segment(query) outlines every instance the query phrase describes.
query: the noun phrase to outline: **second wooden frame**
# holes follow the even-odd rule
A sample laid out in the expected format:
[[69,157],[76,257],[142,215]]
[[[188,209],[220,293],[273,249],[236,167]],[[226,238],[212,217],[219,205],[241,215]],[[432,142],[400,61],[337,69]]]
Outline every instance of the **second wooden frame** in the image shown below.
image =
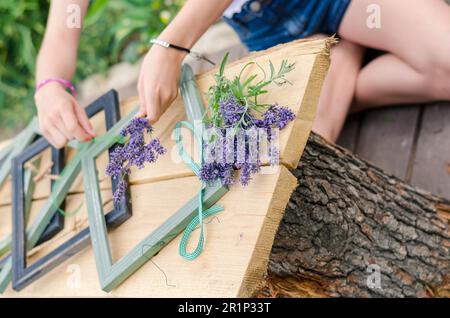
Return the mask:
[[[191,220],[197,215],[199,204],[197,195],[190,200],[155,230],[148,235],[129,252],[114,264],[113,262],[107,232],[107,224],[104,216],[101,197],[96,170],[95,159],[111,145],[106,139],[104,142],[96,147],[92,147],[82,161],[83,169],[86,176],[84,180],[86,200],[88,207],[89,226],[91,234],[93,247],[100,284],[103,290],[108,292],[119,285],[154,256],[159,251],[186,228]],[[186,114],[191,122],[202,121],[204,110],[191,68],[184,64],[182,73],[181,88],[181,94],[185,103]],[[218,185],[207,186],[199,191],[203,191],[203,208],[208,209],[221,199],[228,191],[227,187],[221,186],[219,181]]]
[[[26,262],[26,251],[32,248],[35,244],[36,240],[36,236],[42,229],[42,223],[55,212],[53,205],[57,205],[61,199],[65,196],[75,178],[81,170],[81,158],[85,155],[85,151],[77,154],[68,165],[64,175],[62,176],[56,189],[57,193],[54,198],[56,202],[52,203],[48,201],[25,236],[25,225],[22,218],[24,214],[22,209],[18,209],[14,218],[13,229],[14,246],[12,256],[12,261],[5,262],[4,268],[0,276],[0,292],[4,291],[11,277],[6,270],[12,271],[13,289],[20,290],[51,270],[89,244],[89,228],[83,230],[51,252],[35,262],[31,266],[27,267]],[[118,97],[116,91],[112,90],[98,99],[87,108],[87,112],[90,117],[104,109],[107,129],[111,129],[116,126],[115,124],[119,119],[120,113]],[[106,215],[109,228],[114,228],[120,225],[132,216],[130,196],[127,189],[124,200],[119,204],[115,204],[114,209]],[[22,199],[20,184],[14,192],[16,197],[14,201],[20,208]],[[16,160],[15,164],[16,168],[20,168],[28,158],[25,156]],[[112,191],[115,191],[118,185],[118,180],[112,179]],[[110,145],[113,150],[114,143]],[[45,145],[40,145],[40,147],[45,147]],[[20,181],[21,177],[16,178]]]

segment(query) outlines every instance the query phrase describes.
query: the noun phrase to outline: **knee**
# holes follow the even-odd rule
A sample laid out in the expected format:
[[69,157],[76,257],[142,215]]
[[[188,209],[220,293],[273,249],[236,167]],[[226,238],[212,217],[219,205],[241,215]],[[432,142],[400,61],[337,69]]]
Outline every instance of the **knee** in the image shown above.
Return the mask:
[[442,47],[438,48],[434,53],[430,54],[429,61],[426,66],[423,70],[425,77],[425,81],[427,88],[430,93],[430,98],[437,100],[450,100],[450,43],[442,43]]

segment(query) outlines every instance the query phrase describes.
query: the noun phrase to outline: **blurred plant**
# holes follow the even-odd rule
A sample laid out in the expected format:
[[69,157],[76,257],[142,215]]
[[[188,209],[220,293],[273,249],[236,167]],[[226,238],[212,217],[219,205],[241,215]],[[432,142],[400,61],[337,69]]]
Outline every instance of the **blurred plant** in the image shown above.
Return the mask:
[[[85,21],[80,44],[77,72],[74,80],[77,82],[92,74],[105,71],[112,65],[122,61],[136,62],[147,50],[149,40],[161,32],[178,11],[184,0],[93,0],[90,6]],[[50,0],[17,0],[15,1],[0,1],[0,69],[0,139],[4,139],[8,135],[22,127],[28,122],[35,112],[33,97],[35,83],[34,79],[35,59],[43,37]]]

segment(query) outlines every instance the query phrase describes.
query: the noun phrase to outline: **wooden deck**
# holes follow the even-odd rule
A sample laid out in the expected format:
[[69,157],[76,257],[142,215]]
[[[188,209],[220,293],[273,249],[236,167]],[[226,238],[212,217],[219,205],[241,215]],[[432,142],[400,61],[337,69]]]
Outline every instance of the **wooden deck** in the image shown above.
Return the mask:
[[350,115],[337,143],[342,146],[351,150],[362,157],[388,172],[412,184],[439,196],[450,198],[450,102],[439,102],[423,105],[405,105],[372,110],[357,115]]

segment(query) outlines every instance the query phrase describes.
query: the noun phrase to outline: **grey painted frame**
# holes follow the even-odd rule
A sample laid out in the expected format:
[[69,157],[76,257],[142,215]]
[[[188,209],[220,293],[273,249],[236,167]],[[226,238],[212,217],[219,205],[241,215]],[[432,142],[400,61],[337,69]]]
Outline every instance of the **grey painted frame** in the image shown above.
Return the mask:
[[[34,184],[33,179],[35,172],[28,168],[24,177],[25,189],[27,201],[26,216],[26,220],[28,219],[29,209],[32,198],[31,196],[34,190]],[[16,137],[5,147],[0,151],[0,171],[7,160],[11,160],[10,155],[15,145]],[[0,240],[0,256],[2,256],[9,251],[11,242],[11,235],[7,234],[2,238]],[[8,256],[8,255],[0,259],[0,272]],[[7,173],[2,180],[4,181],[6,179]],[[0,182],[0,189],[1,187],[3,182]]]
[[[197,213],[198,205],[198,196],[194,197],[155,230],[147,236],[128,253],[115,263],[113,263],[107,234],[106,224],[103,211],[95,164],[95,158],[108,148],[109,144],[106,142],[98,147],[90,148],[87,155],[82,161],[83,169],[88,178],[84,179],[86,200],[88,204],[88,215],[93,247],[100,284],[102,289],[108,292],[120,284],[149,260],[175,237],[184,230]],[[198,94],[193,74],[191,68],[185,65],[182,72],[181,89],[189,121],[202,120],[204,108]],[[207,186],[204,190],[204,207],[208,208],[214,205],[229,189],[218,184],[211,186]]]
[[[17,155],[21,153],[25,148],[33,142],[40,133],[39,130],[38,121],[36,117],[34,117],[25,129],[18,134],[7,146],[0,151],[0,188],[11,173],[12,158]],[[9,246],[11,242],[11,236],[7,236],[2,239],[0,243],[0,247],[3,251],[2,255],[9,250]],[[6,262],[10,255],[5,255],[0,261],[0,273]],[[30,181],[26,181],[27,183]]]
[[[18,155],[40,136],[37,118],[35,116],[31,121],[27,128],[20,132],[18,136],[13,139],[8,146],[5,147],[0,154],[1,161],[0,168],[0,188],[10,173],[11,175],[12,163],[13,158]],[[38,243],[38,245],[50,239],[58,233],[64,227],[64,218],[60,215],[56,215],[47,226]],[[58,174],[62,171],[64,164],[64,150],[52,149],[52,158],[53,164],[51,168],[51,174]],[[0,241],[0,255],[2,255],[9,251],[11,239],[9,235]],[[5,256],[0,262],[0,269],[4,263]],[[31,197],[32,193],[29,194]]]
[[[36,172],[30,169],[26,169],[24,173],[24,178],[25,212],[25,222],[28,222],[29,213],[31,208],[32,196],[34,192],[35,187],[35,183],[33,179],[36,173]],[[2,256],[8,252],[10,248],[11,244],[11,235],[7,234],[0,242],[0,256]],[[0,272],[6,260],[9,255],[5,255],[0,261]],[[36,163],[35,166],[39,166]],[[35,160],[38,161],[40,160]]]
[[2,186],[11,171],[11,166],[13,158],[18,155],[29,145],[33,142],[40,133],[39,130],[38,120],[35,116],[25,129],[18,134],[10,143],[10,144],[3,149],[0,156],[2,163],[0,166],[0,186]]
[[[19,203],[13,222],[13,231],[14,243],[12,259],[5,262],[5,268],[10,271],[0,274],[0,292],[3,292],[10,280],[12,271],[13,289],[18,290],[22,289],[88,245],[90,240],[88,227],[83,230],[51,252],[28,267],[26,263],[26,251],[35,246],[36,236],[42,229],[42,225],[55,211],[54,207],[66,194],[74,180],[81,170],[81,159],[85,154],[87,150],[80,150],[66,167],[65,172],[57,185],[55,203],[51,205],[48,201],[38,215],[37,219],[26,233],[22,215],[21,206]],[[117,122],[120,116],[118,96],[116,91],[112,90],[91,104],[86,110],[89,117],[104,109],[108,131],[106,135],[118,134],[117,125],[111,126]],[[125,193],[125,199],[119,204],[115,204],[113,209],[106,216],[109,228],[115,228],[132,216],[130,195],[128,189]],[[17,198],[14,202],[22,202],[20,187],[20,177],[16,178],[19,182],[14,192]],[[23,166],[27,156],[16,158],[14,165],[18,167]],[[112,191],[116,190],[119,181],[112,179]],[[97,140],[88,145],[95,148]],[[115,144],[111,144],[111,151]],[[38,145],[43,148],[46,145]],[[18,169],[18,173],[23,170]]]
[[[3,292],[6,288],[11,278],[11,273],[12,263],[11,259],[14,254],[14,250],[18,242],[15,233],[14,219],[19,213],[17,208],[15,195],[20,195],[22,199],[22,203],[25,200],[24,195],[24,191],[23,164],[41,151],[50,146],[44,138],[40,138],[17,157],[14,158],[12,162],[13,190],[13,211],[12,216],[13,216],[12,251],[11,256],[7,257],[3,265],[3,267],[0,273],[0,292]],[[33,241],[32,247],[37,243],[41,235],[45,230],[47,225],[54,213],[64,200],[65,195],[61,195],[56,203],[53,204],[52,211],[44,221],[40,222],[33,222],[32,228],[38,227],[38,231],[34,231]],[[23,203],[21,206],[20,217],[23,224],[25,224],[25,214]],[[17,191],[19,186],[13,181],[17,180],[17,174],[20,174],[20,191]],[[27,158],[19,166],[20,158]],[[68,186],[66,190],[68,192]],[[41,150],[37,152],[36,150]]]
[[5,147],[1,150],[0,151],[0,170],[1,168],[12,150],[14,143],[12,140],[6,147]]
[[[59,233],[64,227],[64,223],[65,219],[63,215],[59,213],[55,213],[55,214],[49,222],[46,227],[44,231],[41,235],[36,245],[39,245],[49,240]],[[63,149],[59,150],[52,147],[51,149],[52,155],[52,160],[53,164],[51,168],[51,175],[59,175],[63,170],[65,162],[65,153]],[[64,209],[64,205],[65,205],[64,201],[60,204],[60,208]],[[51,181],[51,186],[53,186],[54,180]]]

